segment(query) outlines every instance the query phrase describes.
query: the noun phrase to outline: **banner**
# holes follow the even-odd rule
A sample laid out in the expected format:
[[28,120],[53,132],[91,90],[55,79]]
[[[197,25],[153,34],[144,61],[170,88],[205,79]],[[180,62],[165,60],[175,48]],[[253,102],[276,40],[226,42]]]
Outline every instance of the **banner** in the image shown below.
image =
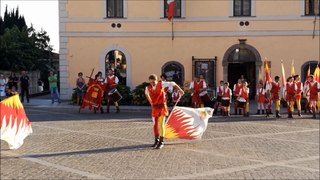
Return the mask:
[[165,126],[165,138],[170,139],[180,138],[181,139],[201,139],[201,138],[207,127],[209,118],[212,117],[213,111],[213,109],[208,107],[204,108],[192,108],[175,106],[171,113]]
[[90,111],[92,108],[92,107],[96,108],[100,108],[100,107],[104,93],[104,92],[106,88],[106,85],[107,84],[98,82],[93,79],[89,79],[88,87],[86,92],[81,106],[80,109],[84,109],[88,104]]
[[25,113],[24,108],[21,102],[20,103],[19,95],[14,95],[0,102],[0,114],[1,140],[5,141],[9,144],[9,148],[12,149],[17,149],[24,144],[24,140],[28,135],[32,133],[32,129],[29,121]]

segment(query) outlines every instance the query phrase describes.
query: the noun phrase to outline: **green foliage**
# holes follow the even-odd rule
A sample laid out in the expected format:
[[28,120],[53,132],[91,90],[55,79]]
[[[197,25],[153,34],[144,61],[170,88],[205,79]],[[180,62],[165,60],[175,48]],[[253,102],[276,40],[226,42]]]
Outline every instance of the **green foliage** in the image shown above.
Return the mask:
[[117,88],[118,91],[121,95],[123,98],[118,102],[122,105],[130,105],[132,101],[132,97],[130,89],[130,87],[123,85],[118,85]]
[[14,12],[14,10],[9,14],[6,9],[3,20],[0,17],[0,26],[1,24],[0,33],[0,69],[3,70],[19,71],[20,70],[32,70],[41,69],[45,68],[45,62],[41,61],[41,59],[48,59],[49,55],[53,48],[49,45],[50,39],[46,32],[42,30],[40,32],[36,32],[32,25],[29,29],[25,23],[24,17],[20,16],[18,9]]
[[136,87],[137,88],[132,91],[132,104],[137,105],[146,106],[144,105],[149,105],[149,103],[146,97],[145,96],[145,88],[150,84],[145,82],[141,84]]

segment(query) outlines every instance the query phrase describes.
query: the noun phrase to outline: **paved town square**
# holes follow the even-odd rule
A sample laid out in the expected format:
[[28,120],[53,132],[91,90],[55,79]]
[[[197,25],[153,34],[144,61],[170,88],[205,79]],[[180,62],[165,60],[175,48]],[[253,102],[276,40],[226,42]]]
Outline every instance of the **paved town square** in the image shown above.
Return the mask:
[[62,103],[51,105],[48,99],[48,106],[39,106],[30,104],[25,106],[26,112],[31,122],[33,133],[25,139],[24,145],[16,150],[10,150],[5,142],[1,140],[1,179],[319,179],[319,119],[310,119],[311,115],[304,114],[302,118],[288,119],[284,117],[280,119],[271,118],[267,119],[261,115],[253,115],[249,117],[233,116],[226,118],[219,116],[215,116],[209,119],[209,124],[202,140],[167,140],[164,148],[160,150],[155,150],[149,146],[153,143],[152,125],[149,108],[143,107],[122,107],[121,112],[117,114],[114,110],[107,114],[94,113],[88,110],[84,110],[78,113],[78,107]]

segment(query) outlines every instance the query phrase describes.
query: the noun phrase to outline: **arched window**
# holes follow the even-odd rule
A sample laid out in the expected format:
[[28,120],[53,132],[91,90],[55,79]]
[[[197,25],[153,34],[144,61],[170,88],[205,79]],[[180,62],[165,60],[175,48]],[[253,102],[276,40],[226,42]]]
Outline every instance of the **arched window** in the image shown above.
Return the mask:
[[115,75],[119,78],[119,84],[126,85],[127,74],[126,71],[126,58],[123,52],[117,50],[113,50],[109,52],[108,52],[106,56],[105,57],[105,68],[106,70],[111,69],[113,70]]
[[167,76],[167,80],[169,81],[173,81],[177,83],[178,85],[183,87],[184,71],[183,67],[180,63],[176,62],[169,62],[164,65],[163,64],[162,70],[162,74],[165,74]]

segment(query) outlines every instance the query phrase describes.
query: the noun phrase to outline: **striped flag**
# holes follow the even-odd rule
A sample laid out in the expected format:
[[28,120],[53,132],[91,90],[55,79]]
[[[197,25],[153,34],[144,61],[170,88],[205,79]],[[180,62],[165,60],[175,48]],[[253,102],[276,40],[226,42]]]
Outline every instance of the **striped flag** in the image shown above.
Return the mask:
[[20,103],[19,95],[15,95],[13,96],[8,98],[0,102],[0,118],[1,136],[1,140],[5,141],[9,144],[9,148],[12,149],[17,149],[21,146],[23,145],[24,140],[28,135],[32,133],[32,129],[29,121],[25,113],[24,108],[21,102]]
[[272,81],[269,69],[268,64],[268,63],[266,60],[264,63],[265,67],[264,68],[265,73],[265,77],[266,83],[271,83]]
[[209,118],[212,117],[213,111],[213,109],[208,107],[202,108],[192,108],[175,106],[171,113],[165,126],[165,138],[170,139],[177,139],[175,138],[184,139],[201,139],[201,138],[207,127]]
[[294,64],[294,60],[292,60],[291,73],[292,77],[295,76],[295,71]]
[[171,20],[174,16],[174,0],[167,0],[167,4],[168,6],[167,10],[168,20],[171,21]]
[[316,68],[313,75],[314,75],[314,80],[318,82],[320,82],[320,71],[319,64],[317,64]]

